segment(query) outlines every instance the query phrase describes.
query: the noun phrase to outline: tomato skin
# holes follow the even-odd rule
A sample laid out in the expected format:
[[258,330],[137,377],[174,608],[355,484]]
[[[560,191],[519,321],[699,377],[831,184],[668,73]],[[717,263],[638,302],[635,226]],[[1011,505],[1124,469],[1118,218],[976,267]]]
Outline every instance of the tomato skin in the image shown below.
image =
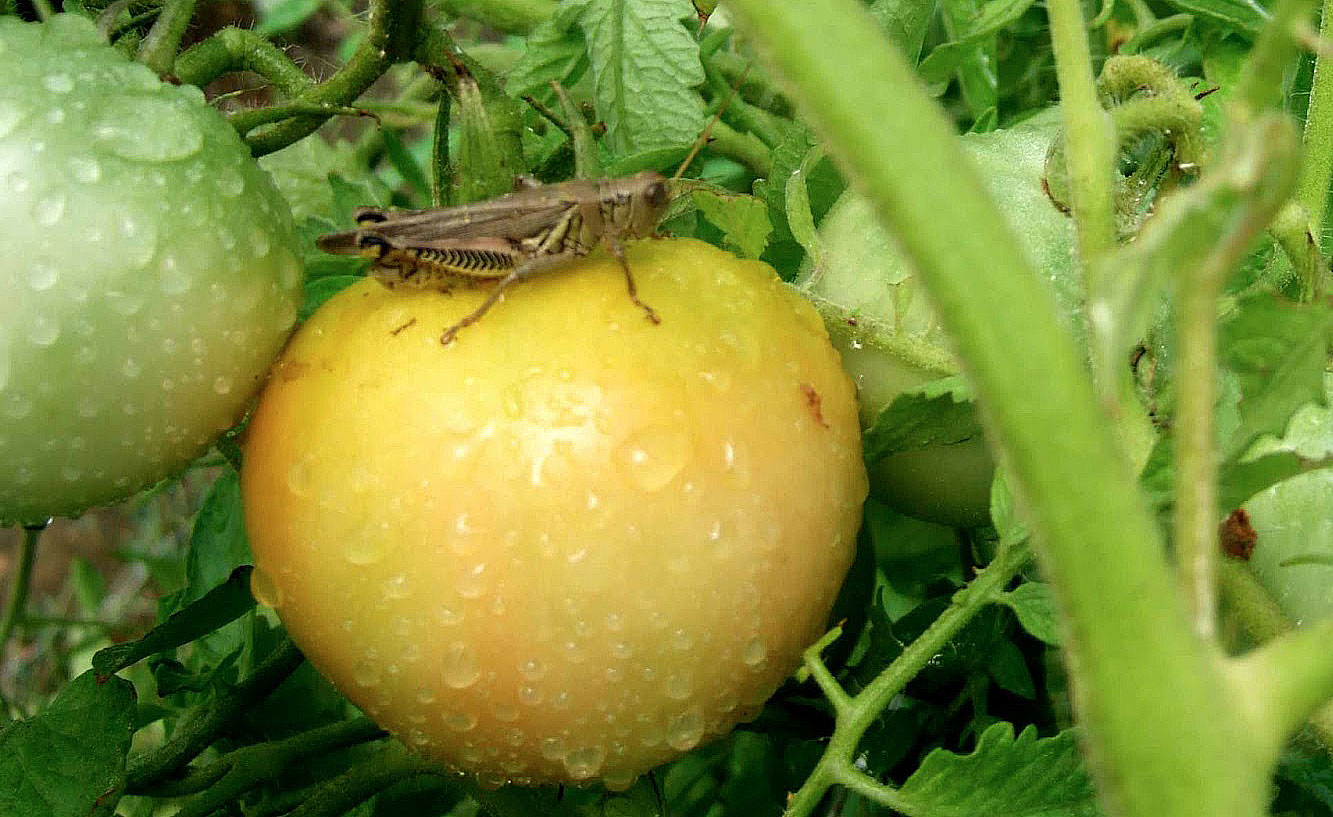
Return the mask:
[[0,521],[34,521],[122,498],[170,475],[202,453],[244,411],[295,320],[301,272],[288,209],[234,132],[196,88],[171,86],[106,46],[89,20],[60,14],[42,26],[0,17],[0,222],[0,304],[0,461]]
[[816,314],[769,269],[692,240],[639,242],[628,251],[641,295],[662,317],[654,326],[626,296],[623,274],[613,259],[598,256],[516,286],[482,320],[442,347],[439,333],[480,303],[487,291],[392,292],[369,280],[336,295],[297,334],[278,365],[249,427],[243,479],[247,524],[258,569],[256,594],[271,604],[312,662],[367,713],[424,753],[491,782],[580,782],[598,777],[614,787],[753,716],[820,633],[851,558],[866,487],[853,391]]

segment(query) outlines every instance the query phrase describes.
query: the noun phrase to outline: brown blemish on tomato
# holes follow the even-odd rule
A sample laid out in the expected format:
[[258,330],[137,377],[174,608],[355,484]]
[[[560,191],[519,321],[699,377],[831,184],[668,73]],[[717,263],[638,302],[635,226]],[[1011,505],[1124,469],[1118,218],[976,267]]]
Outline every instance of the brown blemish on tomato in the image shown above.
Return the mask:
[[280,364],[276,373],[279,379],[284,382],[290,382],[304,377],[310,369],[310,364],[300,361],[286,361]]
[[1248,513],[1243,509],[1235,509],[1219,526],[1219,539],[1223,551],[1228,557],[1249,561],[1257,542],[1258,535],[1251,525]]
[[799,388],[806,399],[807,406],[818,423],[828,429],[829,425],[822,415],[822,401],[818,392],[810,384],[801,384]]
[[417,318],[413,317],[409,321],[390,331],[391,336],[396,336],[417,323]]

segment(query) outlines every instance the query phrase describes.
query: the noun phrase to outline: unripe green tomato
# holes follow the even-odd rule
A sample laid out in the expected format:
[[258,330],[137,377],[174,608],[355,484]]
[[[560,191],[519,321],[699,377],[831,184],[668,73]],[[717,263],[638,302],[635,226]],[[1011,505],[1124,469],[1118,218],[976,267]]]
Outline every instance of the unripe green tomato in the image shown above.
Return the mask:
[[[1291,478],[1269,488],[1250,499],[1244,506],[1257,537],[1250,559],[1250,566],[1289,617],[1298,622],[1313,621],[1333,613],[1333,470],[1321,469]],[[1294,416],[1282,441],[1268,446],[1263,450],[1288,449],[1313,460],[1333,456],[1333,407],[1307,406]],[[1327,398],[1333,398],[1333,375],[1325,375],[1325,390]]]
[[89,20],[60,14],[42,26],[0,16],[0,264],[0,462],[0,521],[34,521],[115,500],[169,476],[203,452],[243,411],[295,321],[301,273],[288,209],[232,129],[195,88],[171,86],[107,46]]
[[[867,426],[898,396],[927,382],[959,372],[958,364],[929,297],[891,235],[881,228],[869,201],[849,190],[833,207],[819,226],[823,257],[820,269],[806,268],[799,283],[818,303],[834,342],[858,387],[863,425]],[[1046,159],[1059,120],[1044,114],[1032,123],[1007,130],[962,136],[960,142],[1037,269],[1047,275],[1064,312],[1076,320],[1082,292],[1073,263],[1073,233],[1070,218],[1054,205],[1042,186]],[[956,525],[974,525],[986,522],[993,463],[982,439],[975,438],[967,442],[893,455],[871,465],[871,489],[875,496],[900,511],[927,520]],[[985,271],[977,271],[978,286],[984,286]],[[1003,304],[996,304],[997,319],[1002,319]]]
[[628,297],[620,264],[601,255],[511,287],[491,311],[443,347],[440,333],[477,307],[486,289],[405,292],[365,280],[334,297],[297,333],[271,377],[249,426],[242,481],[258,598],[270,604],[313,664],[369,715],[425,754],[492,784],[603,781],[615,787],[754,716],[820,633],[851,560],[866,487],[853,389],[815,311],[766,267],[690,239],[638,242],[627,254],[641,296],[662,318],[655,326]]

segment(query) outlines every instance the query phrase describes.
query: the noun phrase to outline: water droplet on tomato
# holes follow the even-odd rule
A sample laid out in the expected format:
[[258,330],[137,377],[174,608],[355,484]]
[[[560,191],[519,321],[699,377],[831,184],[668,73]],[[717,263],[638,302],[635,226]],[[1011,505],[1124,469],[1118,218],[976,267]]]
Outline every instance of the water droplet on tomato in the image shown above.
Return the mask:
[[0,100],[0,138],[3,138],[13,131],[24,118],[24,114],[16,104],[7,100]]
[[637,779],[637,775],[630,772],[620,771],[613,771],[603,775],[602,780],[603,785],[611,792],[623,792],[628,790]]
[[214,393],[221,395],[225,395],[231,392],[232,388],[232,379],[224,375],[215,376],[212,386]]
[[53,193],[41,197],[34,203],[32,211],[33,219],[42,226],[53,226],[59,223],[64,214],[67,199],[63,193]]
[[763,640],[758,636],[753,636],[745,645],[742,652],[742,659],[748,666],[757,668],[766,662],[767,655],[767,648]]
[[61,72],[59,73],[50,74],[43,78],[43,85],[49,92],[61,94],[68,93],[75,87],[75,83],[72,77],[66,73]]
[[685,673],[674,673],[667,677],[665,688],[665,693],[667,697],[675,700],[684,700],[690,697],[693,691],[693,683],[691,677]]
[[682,471],[689,460],[692,452],[692,442],[688,432],[679,426],[653,425],[634,433],[620,446],[618,460],[622,469],[632,484],[645,491],[654,492],[666,486]]
[[487,566],[486,562],[480,562],[466,568],[460,575],[456,587],[459,595],[466,599],[472,599],[480,597],[485,592],[487,584],[485,574]]
[[6,392],[3,398],[3,406],[4,414],[13,419],[21,419],[26,417],[32,412],[33,402],[25,393],[16,391]]
[[371,659],[360,660],[354,667],[352,674],[353,681],[360,686],[371,687],[379,684],[381,677],[381,669],[378,661]]
[[169,295],[177,295],[186,292],[191,288],[193,281],[188,271],[182,269],[175,255],[169,252],[163,254],[158,264],[159,278],[163,292]]
[[26,325],[27,337],[32,344],[39,347],[47,347],[55,343],[60,334],[60,326],[58,321],[51,317],[42,315],[33,315],[28,318]]
[[101,166],[97,159],[89,155],[78,155],[70,158],[68,164],[72,176],[80,183],[89,184],[97,182],[101,178],[102,170]]
[[542,740],[539,745],[539,751],[543,758],[553,761],[561,760],[567,752],[564,741],[558,737],[547,737]]
[[702,738],[704,725],[702,716],[696,708],[692,708],[673,718],[668,727],[667,734],[667,744],[679,751],[687,751],[695,747]]
[[252,573],[250,579],[251,594],[258,603],[267,607],[276,608],[281,606],[283,599],[283,594],[280,587],[269,573],[261,568],[256,568]]
[[521,702],[527,705],[532,706],[540,704],[544,698],[544,694],[540,688],[535,686],[520,686],[518,692],[518,697]]
[[383,585],[383,594],[385,598],[392,599],[401,599],[409,597],[411,593],[406,575],[399,574],[386,579]]
[[444,682],[453,689],[465,689],[475,684],[481,675],[480,668],[476,655],[467,645],[460,642],[455,642],[446,649],[444,671]]
[[577,781],[586,780],[596,775],[600,770],[606,756],[606,748],[599,746],[584,746],[570,751],[561,759],[566,771],[572,779]]
[[375,563],[385,556],[385,544],[380,532],[369,526],[361,530],[353,533],[345,548],[344,555],[349,563],[358,566],[363,566]]
[[443,721],[447,727],[454,731],[461,732],[467,732],[475,728],[478,722],[476,715],[470,712],[450,711],[446,711],[442,717]]
[[464,618],[463,612],[456,606],[447,604],[443,604],[438,607],[436,611],[436,618],[443,624],[447,626],[453,626],[462,622]]
[[[155,162],[177,161],[193,155],[203,147],[203,137],[191,114],[172,102],[155,96],[124,94],[105,100],[92,130],[94,136],[105,149],[117,156],[134,161]],[[143,122],[152,122],[152,128],[144,128]]]
[[34,262],[29,265],[27,281],[30,288],[35,291],[44,291],[50,289],[57,282],[57,270],[53,265],[41,262]]
[[493,713],[496,719],[502,722],[512,722],[518,718],[518,711],[516,707],[511,704],[505,703],[497,703],[493,709]]

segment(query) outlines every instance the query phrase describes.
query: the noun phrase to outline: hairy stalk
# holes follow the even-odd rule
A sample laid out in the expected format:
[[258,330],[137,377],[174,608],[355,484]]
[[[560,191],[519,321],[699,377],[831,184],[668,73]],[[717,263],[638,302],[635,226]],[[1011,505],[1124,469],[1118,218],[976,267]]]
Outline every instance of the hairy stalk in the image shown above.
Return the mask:
[[189,48],[176,59],[175,68],[176,76],[184,83],[202,86],[229,72],[245,70],[259,74],[285,96],[295,97],[317,85],[283,51],[252,30],[228,27]]
[[1064,121],[1068,172],[1079,253],[1087,292],[1090,297],[1099,290],[1094,259],[1114,246],[1116,233],[1112,195],[1115,152],[1115,137],[1110,118],[1099,102],[1081,4],[1075,0],[1048,0],[1047,5]]
[[184,35],[193,15],[196,0],[167,0],[163,4],[161,13],[141,44],[138,53],[138,60],[161,76],[169,76],[174,74],[174,64]]
[[[1333,68],[1326,54],[1317,54],[1303,138],[1304,156],[1296,198],[1304,207],[1309,219],[1309,229],[1314,236],[1319,237],[1321,247],[1330,184],[1333,180]],[[1322,12],[1320,35],[1326,41],[1333,33],[1333,0],[1325,0]],[[1322,292],[1324,288],[1323,275],[1316,277],[1316,290]]]
[[483,23],[488,27],[509,34],[525,34],[553,15],[558,6],[556,0],[441,0],[441,9],[452,16],[465,17]]

